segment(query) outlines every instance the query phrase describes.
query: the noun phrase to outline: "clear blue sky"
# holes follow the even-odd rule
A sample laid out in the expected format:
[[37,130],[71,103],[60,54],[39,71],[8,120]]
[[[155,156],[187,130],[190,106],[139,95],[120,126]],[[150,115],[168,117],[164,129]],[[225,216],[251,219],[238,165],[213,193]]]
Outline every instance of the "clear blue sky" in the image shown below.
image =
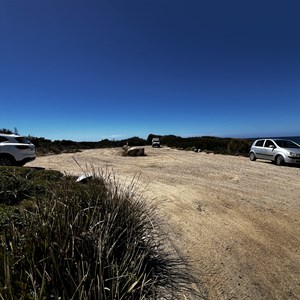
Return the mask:
[[0,128],[18,129],[21,134],[56,139],[88,140],[119,139],[134,136],[147,137],[149,133],[189,136],[213,135],[234,137],[300,135],[300,1],[244,0],[193,0],[81,0],[35,0],[0,0]]

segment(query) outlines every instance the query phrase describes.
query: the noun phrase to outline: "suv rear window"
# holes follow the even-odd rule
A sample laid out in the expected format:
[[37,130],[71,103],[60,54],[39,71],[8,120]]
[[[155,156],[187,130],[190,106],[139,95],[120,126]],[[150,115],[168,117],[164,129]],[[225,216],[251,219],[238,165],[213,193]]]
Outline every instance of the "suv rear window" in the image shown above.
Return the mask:
[[8,140],[8,139],[2,136],[0,136],[0,143],[3,142],[9,141]]
[[255,145],[256,146],[258,146],[262,147],[263,146],[264,140],[258,140]]
[[15,139],[20,143],[26,144],[30,144],[30,142],[27,138],[23,137],[16,137]]

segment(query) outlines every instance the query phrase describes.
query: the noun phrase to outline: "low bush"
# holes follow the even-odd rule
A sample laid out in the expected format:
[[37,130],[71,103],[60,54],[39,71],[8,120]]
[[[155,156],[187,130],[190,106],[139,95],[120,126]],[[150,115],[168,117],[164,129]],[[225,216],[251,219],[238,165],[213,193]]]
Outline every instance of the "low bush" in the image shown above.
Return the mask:
[[231,155],[240,155],[240,154],[248,156],[251,145],[251,141],[247,140],[237,139],[230,139],[230,140],[227,146],[227,153]]
[[44,195],[47,188],[49,188],[49,184],[55,182],[61,178],[62,178],[63,174],[58,171],[51,171],[27,168],[7,167],[0,167],[0,203],[11,204],[17,204],[21,201],[27,199],[35,197],[37,195],[41,196],[42,194]]
[[[4,222],[0,234],[0,299],[117,299],[179,299],[178,294],[189,289],[189,284],[193,278],[188,274],[185,264],[177,257],[168,253],[165,248],[164,237],[160,235],[158,225],[155,220],[154,207],[149,207],[136,192],[134,183],[127,188],[122,188],[114,179],[113,175],[94,172],[93,178],[85,183],[76,182],[75,178],[68,176],[62,177],[60,173],[26,168],[1,168],[0,177],[6,177],[6,173],[11,172],[14,178],[12,182],[6,179],[8,186],[2,185],[3,196],[14,185],[24,186],[17,195],[18,199],[26,198],[25,205],[20,204],[17,221]],[[28,207],[28,201],[33,201],[34,205]]]

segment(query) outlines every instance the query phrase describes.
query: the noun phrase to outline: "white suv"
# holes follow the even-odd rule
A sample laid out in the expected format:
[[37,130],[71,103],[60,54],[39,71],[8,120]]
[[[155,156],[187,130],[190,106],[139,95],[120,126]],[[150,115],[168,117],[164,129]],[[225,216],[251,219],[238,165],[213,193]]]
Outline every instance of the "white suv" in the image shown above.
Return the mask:
[[160,148],[160,139],[158,137],[154,137],[152,140],[152,147],[155,148]]
[[19,166],[23,166],[28,162],[34,160],[36,156],[35,146],[25,137],[13,134],[6,134],[0,133],[0,166],[13,166],[11,165]]

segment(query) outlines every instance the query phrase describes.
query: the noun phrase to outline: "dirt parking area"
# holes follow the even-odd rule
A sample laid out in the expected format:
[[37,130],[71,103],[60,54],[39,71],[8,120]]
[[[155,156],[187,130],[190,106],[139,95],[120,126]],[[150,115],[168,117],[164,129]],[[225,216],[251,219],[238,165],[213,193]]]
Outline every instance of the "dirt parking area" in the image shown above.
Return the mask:
[[209,299],[300,299],[300,167],[278,167],[271,163],[262,161],[251,162],[248,158],[188,152],[166,148],[154,149],[146,147],[146,157],[122,157],[119,149],[107,149],[87,150],[77,153],[39,157],[28,165],[59,170],[68,174],[82,174],[80,167],[108,168],[113,170],[120,181],[129,183],[134,176],[140,175],[139,186],[145,198],[158,203],[158,213],[163,220],[165,231],[180,255],[186,256],[191,262],[195,276],[203,282]]

